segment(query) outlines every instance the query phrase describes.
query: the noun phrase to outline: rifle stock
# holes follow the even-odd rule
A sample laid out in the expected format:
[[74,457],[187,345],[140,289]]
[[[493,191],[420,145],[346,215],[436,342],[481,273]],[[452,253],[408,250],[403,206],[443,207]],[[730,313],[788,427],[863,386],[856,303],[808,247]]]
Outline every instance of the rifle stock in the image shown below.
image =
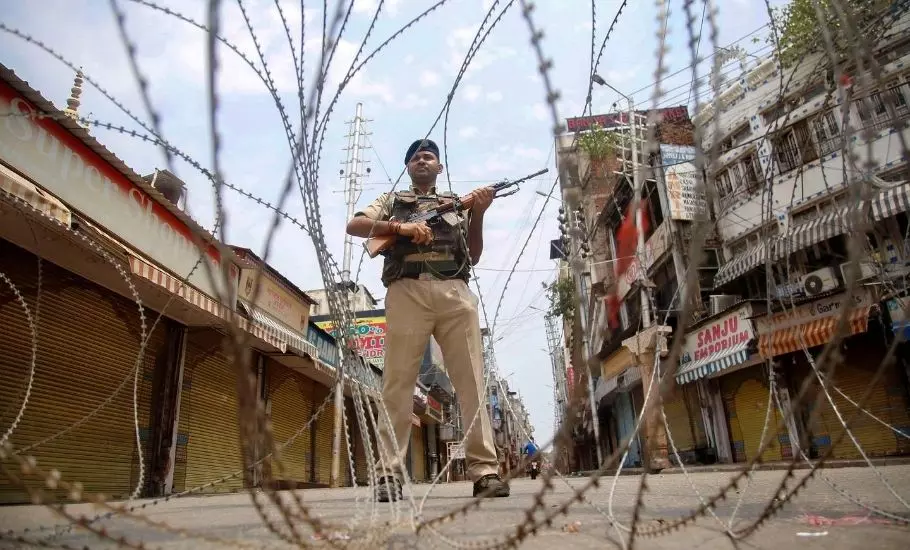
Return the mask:
[[384,236],[373,237],[364,242],[364,247],[370,258],[374,258],[394,244],[397,238],[397,235],[382,235]]

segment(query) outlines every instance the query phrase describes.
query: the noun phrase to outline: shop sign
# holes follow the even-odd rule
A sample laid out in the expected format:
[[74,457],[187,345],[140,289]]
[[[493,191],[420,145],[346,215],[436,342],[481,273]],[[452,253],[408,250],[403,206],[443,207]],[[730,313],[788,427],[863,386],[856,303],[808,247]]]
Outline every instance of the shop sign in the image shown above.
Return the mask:
[[664,180],[670,212],[671,219],[690,221],[705,216],[707,212],[707,200],[704,192],[699,192],[697,188],[697,169],[693,162],[695,157],[695,148],[690,146],[665,145],[661,144],[660,149],[663,166]]
[[908,319],[908,309],[910,309],[910,304],[905,296],[904,298],[894,298],[887,301],[886,303],[892,323],[905,323]]
[[645,268],[643,273],[639,266],[638,258],[633,259],[627,270],[617,281],[617,289],[620,299],[624,299],[635,282],[645,277],[647,273],[654,265],[670,248],[670,236],[668,228],[668,222],[664,221],[658,227],[644,245],[644,254],[643,256]]
[[795,307],[773,315],[761,317],[755,320],[756,329],[759,335],[800,325],[819,319],[841,315],[841,303],[849,293],[853,308],[871,306],[873,302],[869,289],[859,289],[851,292],[844,292]]
[[[377,310],[382,312],[382,315],[367,317],[356,317],[354,326],[349,330],[357,342],[357,347],[361,356],[381,369],[384,367],[384,348],[386,329],[386,318],[383,310]],[[334,329],[334,323],[330,320],[316,321],[316,325],[338,339],[340,334]]]
[[427,395],[427,414],[433,418],[441,422],[443,417],[442,409],[442,405],[435,399],[431,396]]
[[699,361],[710,356],[732,348],[755,337],[750,317],[752,312],[751,304],[744,304],[735,310],[717,318],[697,328],[691,330],[685,337],[680,362],[683,366],[693,361]]
[[263,271],[260,276],[256,269],[241,269],[239,293],[241,297],[250,302],[254,296],[254,284],[258,278],[259,290],[255,306],[276,318],[292,329],[303,332],[306,330],[308,321],[308,306],[269,278]]
[[[204,267],[197,266],[201,253],[194,242],[191,228],[72,134],[50,118],[38,118],[39,111],[5,83],[0,83],[0,156],[9,164],[68,205],[180,278],[187,277],[193,271],[187,282],[212,298],[220,297],[223,284],[222,277],[215,276],[217,287],[212,284]],[[220,255],[213,245],[204,256],[214,274],[222,273],[219,265]]]
[[419,387],[415,386],[413,399],[415,404],[421,408],[426,408],[428,399],[428,394]]

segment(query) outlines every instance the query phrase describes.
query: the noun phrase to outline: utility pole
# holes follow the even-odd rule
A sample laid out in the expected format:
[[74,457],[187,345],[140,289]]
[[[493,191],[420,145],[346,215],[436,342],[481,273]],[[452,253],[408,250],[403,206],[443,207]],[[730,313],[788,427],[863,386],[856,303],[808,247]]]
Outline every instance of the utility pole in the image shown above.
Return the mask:
[[[365,135],[362,111],[362,103],[357,103],[354,120],[348,122],[351,129],[348,135],[347,157],[344,168],[341,173],[345,183],[345,200],[347,207],[347,219],[352,218],[358,201],[362,193],[364,172],[369,173],[369,167],[364,171],[365,164],[362,155]],[[333,452],[330,483],[331,487],[339,487],[340,462],[343,426],[344,402],[344,381],[340,375],[336,382],[334,401],[334,425]],[[349,306],[353,306],[353,297],[356,289],[351,277],[351,263],[353,247],[353,237],[345,233],[343,267],[341,274],[341,289]]]
[[[641,166],[638,155],[639,132],[636,115],[632,98],[626,96],[630,120],[631,148],[633,179],[633,200],[640,200],[642,195]],[[640,204],[637,209],[635,222],[637,234],[637,249],[636,254],[640,279],[644,280],[648,277],[643,264],[645,254],[645,241],[643,227],[644,208]],[[642,331],[651,327],[650,301],[646,285],[642,284],[640,291]]]

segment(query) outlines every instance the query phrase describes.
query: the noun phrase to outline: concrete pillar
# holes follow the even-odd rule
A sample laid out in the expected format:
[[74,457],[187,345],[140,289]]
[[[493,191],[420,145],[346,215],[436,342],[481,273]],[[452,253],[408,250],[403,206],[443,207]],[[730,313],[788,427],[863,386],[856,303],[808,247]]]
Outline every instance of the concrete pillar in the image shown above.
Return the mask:
[[661,419],[657,392],[661,389],[656,385],[652,389],[649,397],[648,389],[654,369],[655,361],[655,354],[665,354],[667,349],[665,334],[671,333],[671,327],[654,325],[623,341],[623,345],[627,347],[633,355],[640,370],[644,394],[649,398],[643,405],[644,413],[640,440],[642,445],[643,459],[643,465],[651,472],[658,472],[671,466],[668,456],[668,444],[666,430]]

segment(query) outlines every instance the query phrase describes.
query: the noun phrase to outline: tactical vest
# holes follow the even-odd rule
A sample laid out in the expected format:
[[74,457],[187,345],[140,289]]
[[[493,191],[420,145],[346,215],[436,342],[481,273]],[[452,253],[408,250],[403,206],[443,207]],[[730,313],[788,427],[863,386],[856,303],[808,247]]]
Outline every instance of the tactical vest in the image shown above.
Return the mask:
[[[423,265],[427,273],[439,273],[433,269],[433,262],[414,262],[406,261],[407,256],[417,254],[438,253],[453,261],[460,270],[448,278],[468,280],[470,269],[466,239],[468,235],[461,236],[461,224],[452,225],[441,219],[438,223],[430,225],[434,239],[431,244],[418,246],[408,237],[400,236],[394,245],[385,252],[382,276],[382,283],[387,287],[395,280],[404,276],[407,270],[411,271],[419,264]],[[453,193],[447,192],[439,194],[419,195],[411,191],[400,191],[395,193],[390,213],[391,217],[403,223],[414,214],[428,211],[441,205],[440,198],[457,198]]]

